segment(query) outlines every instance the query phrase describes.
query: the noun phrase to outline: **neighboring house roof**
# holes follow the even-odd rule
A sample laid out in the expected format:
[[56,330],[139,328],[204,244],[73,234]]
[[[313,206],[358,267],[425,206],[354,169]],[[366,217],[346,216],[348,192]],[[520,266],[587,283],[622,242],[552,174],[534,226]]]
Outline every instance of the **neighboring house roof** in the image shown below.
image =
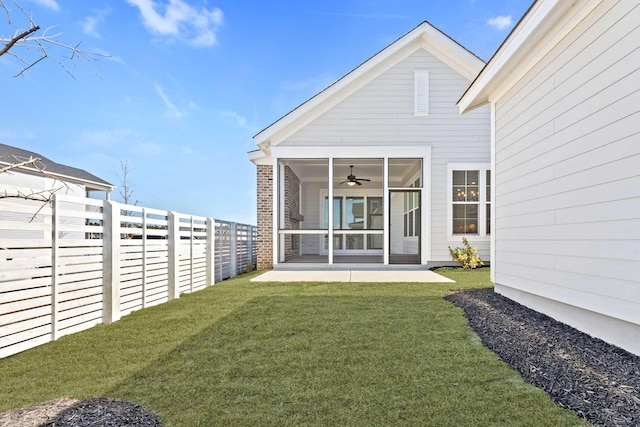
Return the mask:
[[37,153],[4,144],[0,144],[0,165],[7,166],[36,157],[39,159],[38,164],[38,168],[28,165],[17,168],[26,172],[41,173],[40,169],[53,177],[65,180],[81,182],[89,185],[90,187],[108,191],[114,188],[114,185],[82,169],[71,167],[57,163]]
[[[417,50],[423,48],[468,79],[473,80],[484,65],[484,61],[429,23],[425,21],[373,56],[337,81],[254,136],[254,140],[261,150],[266,151],[272,146],[278,144],[347,97]],[[259,153],[254,153],[249,157],[253,160],[259,157]]]
[[524,70],[528,69],[527,64],[534,64],[541,60],[551,47],[569,31],[574,26],[568,25],[556,35],[549,35],[550,30],[562,19],[577,22],[598,4],[600,0],[536,0],[507,37],[458,102],[461,114],[498,98],[514,83],[520,79]]

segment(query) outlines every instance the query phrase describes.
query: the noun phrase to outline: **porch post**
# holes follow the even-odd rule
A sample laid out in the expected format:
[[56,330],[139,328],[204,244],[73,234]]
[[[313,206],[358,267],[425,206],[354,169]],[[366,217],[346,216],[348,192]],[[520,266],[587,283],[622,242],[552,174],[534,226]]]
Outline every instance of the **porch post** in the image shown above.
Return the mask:
[[390,220],[389,181],[389,158],[384,156],[383,161],[383,265],[389,265],[389,256],[390,248],[389,243],[390,239],[389,235],[390,231],[389,224]]
[[334,263],[334,228],[333,215],[334,217],[333,208],[334,208],[333,203],[333,162],[334,160],[331,156],[328,160],[328,264],[331,265]]
[[[278,180],[277,182],[279,198],[278,203],[278,226],[276,230],[284,229],[286,228],[285,221],[285,198],[287,197],[286,186],[286,176],[285,169],[279,160],[278,165]],[[278,240],[279,244],[279,262],[286,262],[286,250],[285,235],[278,232],[279,238]]]
[[280,242],[278,229],[279,231],[279,159],[276,157],[273,158],[272,177],[272,208],[273,228],[272,232],[273,258],[273,267],[275,268],[279,262],[279,250]]

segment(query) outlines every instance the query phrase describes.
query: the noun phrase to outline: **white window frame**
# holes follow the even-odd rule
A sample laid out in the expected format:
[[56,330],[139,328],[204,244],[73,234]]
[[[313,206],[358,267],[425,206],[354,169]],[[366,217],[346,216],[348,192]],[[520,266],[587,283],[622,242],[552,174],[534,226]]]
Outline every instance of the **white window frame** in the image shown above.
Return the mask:
[[429,116],[429,72],[425,70],[416,70],[414,73],[414,116]]
[[[447,234],[450,239],[456,239],[462,237],[466,237],[483,240],[489,240],[491,235],[487,233],[486,226],[486,206],[491,203],[486,201],[486,172],[491,170],[491,166],[490,162],[482,163],[451,163],[447,164]],[[479,189],[478,214],[478,233],[458,234],[453,234],[453,199],[452,195],[453,185],[453,171],[479,171]]]
[[[381,255],[384,249],[369,249],[367,243],[367,235],[383,234],[383,229],[372,230],[369,228],[367,207],[369,198],[381,198],[384,204],[384,198],[379,189],[364,189],[360,190],[333,190],[333,197],[342,199],[343,209],[342,207],[341,223],[344,225],[347,219],[346,204],[346,198],[351,197],[363,198],[365,206],[364,212],[365,216],[364,229],[334,229],[335,234],[339,234],[343,236],[344,241],[341,249],[334,249],[335,254],[374,255]],[[345,243],[347,234],[354,235],[363,235],[365,240],[363,249],[347,249]],[[320,224],[324,225],[324,222],[330,220],[325,217],[324,204],[324,199],[328,197],[328,189],[324,188],[320,190],[320,201],[319,206],[320,220]],[[324,237],[319,241],[319,250],[321,255],[326,255],[328,250],[324,245]]]
[[[416,239],[419,237],[417,224],[418,216],[416,212],[420,213],[420,195],[412,192],[407,192],[404,196],[405,207],[403,216],[404,224],[404,239]],[[412,181],[408,188],[409,190],[413,188],[418,190],[422,188],[421,184],[422,178],[420,172],[416,173],[410,181]],[[413,216],[413,223],[409,222],[409,216]],[[407,209],[407,204],[411,205],[411,209]],[[409,203],[408,199],[412,199]],[[411,227],[408,225],[411,223]]]

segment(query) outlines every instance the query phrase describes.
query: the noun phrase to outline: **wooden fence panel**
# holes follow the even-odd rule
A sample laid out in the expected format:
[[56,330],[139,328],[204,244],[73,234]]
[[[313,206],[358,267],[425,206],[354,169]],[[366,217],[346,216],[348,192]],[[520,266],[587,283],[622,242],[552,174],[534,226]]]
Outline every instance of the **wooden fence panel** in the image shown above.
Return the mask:
[[0,199],[0,358],[22,351],[105,322],[117,321],[120,317],[139,309],[163,303],[184,293],[196,291],[254,268],[256,260],[256,230],[253,226],[94,199],[57,195],[52,206],[26,201],[22,203]]

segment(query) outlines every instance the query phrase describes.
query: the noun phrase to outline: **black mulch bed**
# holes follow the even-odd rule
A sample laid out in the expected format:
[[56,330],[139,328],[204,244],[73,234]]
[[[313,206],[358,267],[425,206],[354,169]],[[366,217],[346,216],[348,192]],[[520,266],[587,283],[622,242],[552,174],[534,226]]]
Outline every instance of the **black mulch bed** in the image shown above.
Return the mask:
[[526,381],[546,391],[559,406],[573,410],[581,417],[594,425],[611,426],[640,426],[640,357],[585,334],[497,294],[491,289],[477,289],[457,292],[444,298],[463,309],[470,325],[486,346],[520,373]]
[[156,414],[151,412],[145,411],[141,406],[128,402],[104,398],[95,398],[79,402],[61,412],[54,418],[41,425],[41,427],[115,427],[128,426],[151,427],[162,427]]

